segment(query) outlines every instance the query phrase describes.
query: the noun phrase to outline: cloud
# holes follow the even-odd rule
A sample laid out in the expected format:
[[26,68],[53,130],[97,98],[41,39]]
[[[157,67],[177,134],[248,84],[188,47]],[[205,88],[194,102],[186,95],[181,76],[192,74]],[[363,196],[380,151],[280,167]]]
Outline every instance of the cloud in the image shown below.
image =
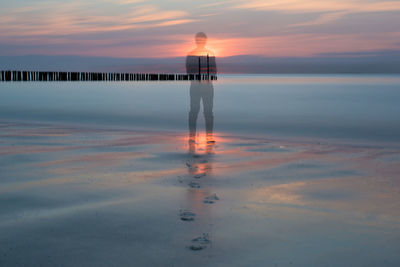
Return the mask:
[[106,0],[109,2],[116,3],[114,4],[126,5],[140,3],[145,2],[145,0]]
[[301,23],[298,23],[290,25],[290,27],[299,27],[306,26],[319,25],[329,23],[339,19],[340,18],[349,13],[345,12],[333,12],[331,13],[326,13],[319,16],[314,20],[309,21]]
[[202,4],[198,7],[201,8],[206,8],[217,7],[222,6],[229,5],[235,2],[236,1],[229,0],[225,0],[227,1],[217,1],[210,3]]
[[338,19],[347,14],[377,12],[387,12],[400,11],[400,1],[383,1],[367,2],[359,0],[333,0],[329,1],[311,0],[306,1],[302,0],[272,0],[268,1],[254,0],[247,0],[245,1],[239,1],[230,8],[237,9],[245,9],[257,11],[268,11],[286,13],[323,13],[314,20],[298,23],[290,26],[308,26],[329,23]]
[[251,38],[244,38],[238,37],[217,39],[209,40],[209,45],[215,49],[215,53],[219,56],[246,55],[261,55],[269,57],[292,57],[317,56],[322,53],[342,53],[350,51],[357,51],[364,52],[378,50],[397,49],[393,42],[396,38],[391,36],[389,32],[388,34],[382,34],[379,39],[370,40],[361,35],[347,34],[296,34],[277,36],[270,36]]
[[[400,34],[396,34],[400,25],[397,17],[400,10],[400,1],[354,0],[267,0],[205,0],[197,3],[179,0],[162,1],[150,0],[92,0],[88,1],[70,0],[23,0],[5,3],[0,11],[0,43],[4,48],[1,54],[70,54],[79,55],[136,57],[150,54],[155,57],[163,57],[185,55],[186,51],[193,49],[193,34],[198,31],[205,31],[209,36],[209,46],[218,56],[225,56],[247,54],[277,57],[282,56],[310,56],[322,53],[356,51],[366,51],[380,49],[393,49],[399,47]],[[313,27],[318,25],[325,25],[322,27]]]
[[[62,3],[58,2],[38,2],[28,7],[22,7],[11,9],[6,12],[0,12],[0,36],[22,36],[75,34],[118,31],[136,29],[142,29],[156,27],[164,27],[174,25],[189,23],[194,21],[186,11],[178,10],[163,10],[154,5],[142,4],[143,1],[135,0],[118,0],[116,1],[105,0],[101,1],[97,1],[97,5],[94,6],[88,2],[75,1]],[[122,5],[130,5],[127,7],[119,7]]]
[[340,52],[322,53],[318,54],[318,56],[325,57],[343,57],[347,58],[352,57],[365,57],[369,58],[374,57],[380,57],[380,58],[384,57],[396,59],[400,59],[400,50],[375,50],[371,51],[366,51],[346,52]]
[[246,0],[233,5],[232,8],[243,9],[248,9],[270,11],[275,11],[295,13],[304,12],[308,13],[311,12],[336,12],[340,11],[353,12],[376,12],[400,10],[400,1],[383,1],[367,2],[359,0],[334,0],[328,1],[310,0],[306,1],[302,0],[272,0],[268,1],[254,0]]

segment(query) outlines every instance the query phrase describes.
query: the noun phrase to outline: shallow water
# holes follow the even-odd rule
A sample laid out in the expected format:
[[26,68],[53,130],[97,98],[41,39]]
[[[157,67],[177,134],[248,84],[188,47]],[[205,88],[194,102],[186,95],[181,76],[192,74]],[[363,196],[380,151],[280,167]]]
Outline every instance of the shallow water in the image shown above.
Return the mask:
[[[255,134],[299,137],[297,136],[359,139],[381,141],[400,141],[400,106],[397,102],[400,98],[400,76],[382,75],[252,75],[236,76],[220,75],[219,81],[214,82],[214,104],[215,130],[221,132],[237,132]],[[189,95],[190,82],[93,82],[89,83],[79,82],[38,82],[34,83],[0,83],[0,118],[21,120],[48,121],[103,125],[118,125],[126,127],[141,127],[166,130],[186,130],[190,102]],[[203,126],[203,122],[199,121],[199,126]]]
[[[279,76],[222,76],[215,85],[214,111],[215,143],[209,141],[201,130],[193,143],[188,140],[189,83],[0,83],[0,266],[399,266],[400,226],[400,163],[398,103],[400,78],[396,76]],[[199,114],[198,127],[203,128],[204,122]]]

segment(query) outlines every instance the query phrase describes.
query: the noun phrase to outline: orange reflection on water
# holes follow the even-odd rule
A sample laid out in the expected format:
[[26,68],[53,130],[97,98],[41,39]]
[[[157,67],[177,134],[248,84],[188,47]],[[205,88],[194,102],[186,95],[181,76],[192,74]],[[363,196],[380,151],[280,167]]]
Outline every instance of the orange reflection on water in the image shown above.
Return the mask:
[[[214,147],[216,147],[220,148],[225,144],[232,142],[233,139],[229,137],[225,136],[221,133],[218,132],[211,135],[208,135],[204,132],[198,132],[195,137],[185,135],[181,135],[177,137],[176,136],[177,143],[184,143],[188,144],[193,141],[194,145],[196,154],[205,154],[206,152],[207,145],[213,143],[209,143],[207,142],[213,140]],[[214,151],[214,154],[221,153],[221,150],[218,150],[218,152]]]
[[204,176],[211,173],[213,168],[212,163],[212,157],[215,152],[215,147],[217,142],[222,142],[222,138],[215,138],[212,136],[205,134],[199,134],[194,137],[189,137],[187,141],[188,145],[188,153],[192,156],[191,165],[188,169],[189,175],[200,176]]

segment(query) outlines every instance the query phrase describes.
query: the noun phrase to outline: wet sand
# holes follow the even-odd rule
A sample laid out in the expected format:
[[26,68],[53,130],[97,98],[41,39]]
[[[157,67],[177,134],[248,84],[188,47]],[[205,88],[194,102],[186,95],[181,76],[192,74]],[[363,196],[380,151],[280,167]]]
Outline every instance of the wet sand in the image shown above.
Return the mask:
[[398,207],[400,202],[400,146],[387,143],[367,143],[341,140],[286,138],[215,133],[215,143],[208,142],[201,133],[194,144],[188,141],[186,132],[138,130],[115,127],[104,127],[43,123],[30,123],[2,121],[0,127],[0,266],[400,266],[400,211]]

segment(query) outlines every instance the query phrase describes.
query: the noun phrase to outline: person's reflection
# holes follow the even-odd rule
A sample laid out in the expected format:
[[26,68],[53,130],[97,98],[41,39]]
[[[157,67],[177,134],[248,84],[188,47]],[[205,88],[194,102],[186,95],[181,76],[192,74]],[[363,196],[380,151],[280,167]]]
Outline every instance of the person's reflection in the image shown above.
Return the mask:
[[216,74],[216,62],[214,53],[206,48],[207,36],[202,32],[200,32],[195,35],[195,42],[197,47],[187,55],[186,62],[186,69],[188,74],[203,75],[207,75],[205,80],[200,78],[196,80],[191,81],[190,92],[190,108],[188,121],[189,125],[189,145],[191,152],[194,152],[196,140],[196,129],[197,119],[200,108],[200,103],[202,100],[205,121],[206,135],[206,140],[208,144],[215,143],[213,136],[213,129],[214,123],[213,108],[214,88],[211,80],[211,76]]

